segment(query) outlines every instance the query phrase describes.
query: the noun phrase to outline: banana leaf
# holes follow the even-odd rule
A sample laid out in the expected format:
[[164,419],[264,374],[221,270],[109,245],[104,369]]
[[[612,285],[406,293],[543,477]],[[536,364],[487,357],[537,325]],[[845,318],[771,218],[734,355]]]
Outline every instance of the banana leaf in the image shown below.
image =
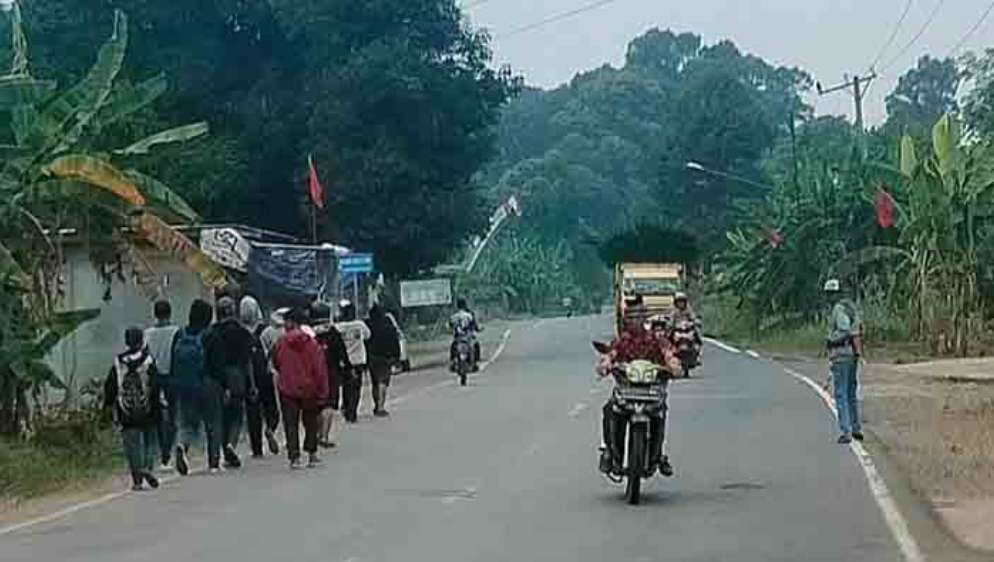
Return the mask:
[[83,155],[69,155],[60,157],[48,165],[44,169],[45,174],[65,179],[76,179],[106,190],[135,206],[145,206],[145,198],[133,181],[110,163],[91,156]]
[[161,209],[191,223],[198,223],[201,219],[197,212],[181,197],[165,184],[151,177],[145,175],[135,170],[126,170],[124,173],[126,177],[139,187],[140,191],[148,198],[150,205]]
[[38,133],[32,136],[40,141],[39,149],[53,149],[58,153],[73,145],[110,95],[114,81],[121,70],[128,43],[128,32],[127,19],[123,12],[115,10],[113,34],[100,49],[96,62],[83,80],[48,104],[41,113],[37,125]]
[[129,116],[135,112],[149,105],[166,92],[168,85],[165,74],[160,74],[137,85],[125,85],[116,87],[104,105],[99,111],[93,121],[94,128],[98,131]]
[[30,280],[20,265],[6,246],[0,243],[0,278],[5,286],[10,286],[22,290],[27,289],[30,285]]
[[207,122],[199,122],[193,124],[172,128],[150,136],[122,149],[115,150],[114,153],[120,155],[141,155],[148,154],[152,147],[157,145],[178,142],[184,142],[205,135],[210,131]]
[[55,91],[57,84],[54,80],[39,80],[24,76],[8,76],[0,78],[0,111],[11,111],[18,106],[35,104],[43,101]]
[[191,241],[185,236],[164,222],[157,216],[147,213],[143,213],[136,218],[135,227],[137,235],[150,243],[159,250],[170,254],[182,260],[193,271],[199,275],[204,286],[214,289],[222,289],[228,286],[229,282],[223,269],[211,260]]
[[909,135],[905,135],[902,139],[901,143],[900,158],[900,172],[907,178],[912,178],[918,168],[918,161],[915,148],[914,140]]

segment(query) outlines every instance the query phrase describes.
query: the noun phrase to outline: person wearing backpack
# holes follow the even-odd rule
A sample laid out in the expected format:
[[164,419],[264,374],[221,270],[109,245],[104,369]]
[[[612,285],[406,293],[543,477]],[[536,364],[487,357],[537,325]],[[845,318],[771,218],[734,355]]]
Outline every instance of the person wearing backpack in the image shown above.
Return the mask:
[[239,314],[241,323],[252,335],[252,372],[258,394],[256,398],[246,400],[246,416],[252,456],[258,458],[263,456],[263,435],[266,440],[271,454],[278,455],[280,450],[275,434],[279,424],[279,410],[276,400],[274,382],[269,366],[268,352],[260,338],[268,326],[263,320],[262,312],[257,300],[250,296],[244,296],[240,303]]
[[154,360],[145,345],[143,331],[137,327],[130,327],[125,332],[126,350],[116,356],[104,385],[105,406],[112,409],[115,423],[120,429],[125,453],[132,480],[132,490],[140,491],[146,481],[152,489],[159,488],[159,482],[153,473],[156,460],[160,454],[158,442],[160,403],[158,379]]
[[153,309],[155,320],[154,326],[147,328],[144,333],[145,342],[154,360],[163,397],[165,402],[160,421],[159,439],[161,462],[164,468],[169,466],[176,441],[179,423],[179,402],[170,375],[172,345],[179,328],[171,322],[172,309],[168,300],[157,300]]
[[174,453],[177,472],[185,476],[190,472],[188,454],[191,446],[199,442],[200,426],[203,424],[207,442],[208,467],[213,473],[219,469],[219,456],[221,432],[220,409],[217,389],[206,380],[206,355],[204,339],[213,317],[213,308],[205,300],[197,299],[191,304],[188,325],[177,332],[172,347],[170,377],[178,398],[181,429],[177,446]]

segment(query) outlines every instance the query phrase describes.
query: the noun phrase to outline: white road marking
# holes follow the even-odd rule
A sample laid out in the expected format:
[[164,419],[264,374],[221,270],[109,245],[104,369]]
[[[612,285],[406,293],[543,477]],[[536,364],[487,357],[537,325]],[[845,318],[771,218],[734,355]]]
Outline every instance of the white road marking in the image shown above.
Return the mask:
[[[507,345],[511,333],[511,329],[506,329],[502,336],[502,340],[497,349],[491,357],[490,359],[480,365],[480,371],[481,373],[486,370],[489,366],[497,360],[504,351]],[[537,322],[533,327],[538,324]]]
[[737,354],[742,353],[742,351],[734,347],[712,338],[704,338],[704,342],[705,341],[714,345],[726,351]]
[[[858,460],[864,472],[874,498],[880,509],[889,528],[903,555],[906,562],[924,562],[924,557],[885,481],[879,472],[866,449],[861,443],[854,441],[849,447]],[[793,370],[785,369],[787,374],[812,388],[825,404],[835,418],[839,415],[831,397],[824,388],[809,377]]]
[[756,359],[760,359],[761,357],[759,353],[753,350],[748,350],[744,353],[749,356]]
[[569,418],[575,418],[581,414],[588,406],[586,403],[576,403],[573,407],[567,414]]

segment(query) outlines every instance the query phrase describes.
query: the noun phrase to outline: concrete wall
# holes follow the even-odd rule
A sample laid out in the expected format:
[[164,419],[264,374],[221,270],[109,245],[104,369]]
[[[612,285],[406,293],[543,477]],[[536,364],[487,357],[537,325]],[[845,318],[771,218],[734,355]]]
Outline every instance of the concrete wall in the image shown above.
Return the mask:
[[[89,260],[86,249],[82,246],[66,247],[66,263],[65,267],[66,293],[63,308],[67,310],[93,308],[102,310],[99,318],[81,327],[76,333],[62,341],[53,351],[47,360],[64,380],[73,382],[77,388],[88,381],[106,376],[114,355],[123,348],[123,332],[130,325],[145,327],[153,321],[152,304],[130,280],[123,283],[117,280],[111,284],[111,301],[104,301],[106,287]],[[163,279],[164,295],[172,304],[174,321],[184,325],[191,301],[198,297],[210,299],[210,292],[204,289],[196,275],[185,269],[183,264],[171,256],[148,252],[151,266]]]

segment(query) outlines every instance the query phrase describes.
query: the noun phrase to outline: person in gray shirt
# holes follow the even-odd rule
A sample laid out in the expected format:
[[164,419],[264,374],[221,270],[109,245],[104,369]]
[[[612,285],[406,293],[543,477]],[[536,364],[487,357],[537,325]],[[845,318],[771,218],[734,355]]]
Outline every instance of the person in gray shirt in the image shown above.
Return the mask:
[[827,295],[835,301],[830,317],[827,344],[836,405],[841,434],[838,440],[839,444],[849,444],[854,439],[862,441],[864,437],[862,431],[858,401],[858,365],[861,352],[861,321],[857,306],[844,292],[840,280],[831,279],[826,282],[824,289]]
[[179,402],[175,385],[171,384],[170,371],[172,356],[172,347],[179,327],[173,324],[171,318],[172,312],[170,303],[166,300],[158,300],[154,305],[153,309],[155,324],[144,331],[144,339],[150,355],[156,367],[161,396],[164,406],[161,411],[158,435],[161,454],[161,462],[164,467],[170,465],[172,452],[175,447],[179,423]]

